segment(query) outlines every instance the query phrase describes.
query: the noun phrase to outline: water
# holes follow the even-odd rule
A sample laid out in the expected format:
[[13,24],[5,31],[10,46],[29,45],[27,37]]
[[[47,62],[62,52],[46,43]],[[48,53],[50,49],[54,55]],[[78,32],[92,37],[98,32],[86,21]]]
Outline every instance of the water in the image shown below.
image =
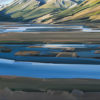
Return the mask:
[[93,48],[100,47],[100,45],[98,44],[44,44],[43,47],[46,48],[66,48],[70,47],[77,48]]
[[[0,75],[8,75],[29,77],[38,78],[87,78],[96,79],[100,79],[100,59],[93,59],[90,57],[100,57],[100,54],[94,54],[95,50],[87,51],[83,51],[77,52],[78,56],[84,57],[82,58],[78,58],[62,57],[56,58],[58,57],[31,57],[15,56],[14,54],[19,51],[27,50],[32,51],[30,50],[39,51],[43,54],[43,53],[47,54],[53,52],[59,52],[63,51],[60,49],[69,47],[82,48],[95,48],[100,47],[100,45],[94,44],[91,45],[87,44],[46,44],[40,45],[43,47],[41,48],[28,48],[28,46],[33,46],[31,45],[12,45],[2,44],[4,45],[0,45],[1,46],[5,46],[12,49],[12,52],[8,53],[4,53],[0,52]],[[49,32],[53,31],[58,32],[64,31],[65,32],[100,32],[100,30],[98,29],[93,29],[86,26],[80,25],[41,25],[27,24],[21,25],[15,24],[17,25],[0,25],[0,33],[15,32],[37,32],[36,34],[39,32],[45,32],[49,31]],[[8,59],[12,59],[13,60],[8,60]],[[32,62],[28,62],[28,60],[30,61]],[[60,61],[60,64],[56,64],[59,63]],[[91,58],[88,58],[89,57]],[[23,62],[24,61],[26,62]]]
[[100,65],[89,65],[73,64],[75,65],[71,64],[48,64],[44,63],[28,62],[15,62],[14,60],[0,59],[0,75],[7,75],[12,76],[10,75],[17,76],[31,77],[36,78],[87,78],[96,79],[100,79]]
[[[58,52],[60,50],[55,48],[77,47],[84,48],[93,48],[100,47],[100,45],[98,44],[89,44],[91,45],[83,44],[46,44],[40,45],[44,48],[29,48],[27,47],[31,45],[24,45],[26,44],[20,45],[16,45],[2,44],[0,46],[4,46],[8,47],[12,49],[12,52],[8,53],[4,53],[0,52],[0,58],[3,58],[1,59],[0,60],[0,75],[19,76],[29,77],[38,78],[87,78],[96,79],[100,79],[100,61],[99,59],[81,58],[83,59],[78,58],[74,58],[62,57],[58,58],[52,57],[26,57],[20,56],[18,57],[14,56],[15,53],[20,50],[34,50],[44,52],[46,53],[54,51]],[[85,52],[87,51],[78,53],[82,56],[92,55],[93,57],[93,50],[91,54],[91,52]],[[51,61],[52,63],[43,63],[43,61]],[[63,62],[60,64],[54,63],[52,62]],[[28,62],[27,60],[32,60],[34,61]],[[15,59],[19,60],[20,61],[13,60]],[[79,64],[75,64],[76,61]],[[88,64],[83,64],[84,63],[85,63],[88,62]],[[100,54],[95,55],[98,56],[96,55],[100,56]],[[27,61],[24,62],[22,61],[25,60]],[[98,62],[98,65],[95,63]],[[12,59],[12,60],[8,60],[8,59]],[[41,62],[41,63],[39,62],[40,60]],[[90,60],[90,65],[89,63]],[[63,63],[65,62],[66,64]],[[72,64],[67,64],[70,63]],[[82,64],[80,64],[81,62]],[[39,44],[38,45],[39,47]]]
[[36,24],[38,25],[30,24],[23,24],[25,25],[21,24],[23,25],[15,24],[17,25],[0,25],[0,33],[13,32],[63,32],[61,31],[66,32],[78,32],[76,31],[84,32],[100,32],[100,29],[93,29],[83,25],[42,25]]
[[[79,57],[80,55],[80,58],[68,57],[60,57],[52,56],[54,57],[46,56],[47,55],[52,55],[52,53],[57,52],[55,53],[59,52],[57,53],[61,52],[65,52],[62,50],[65,48],[71,47],[78,48],[87,48],[94,49],[100,47],[100,45],[98,44],[46,44],[30,45],[26,44],[20,45],[12,45],[6,44],[2,44],[0,45],[1,47],[3,46],[12,50],[11,52],[5,52],[7,53],[1,52],[0,53],[0,58],[10,59],[18,61],[28,61],[37,62],[52,63],[73,64],[100,64],[100,60],[99,59],[95,59],[92,57],[100,57],[100,54],[96,54],[95,51],[96,50],[84,51],[78,51],[76,52]],[[39,51],[40,53],[40,55],[46,55],[44,56],[38,56],[40,57],[36,56],[17,56],[15,55],[17,51],[18,52],[20,51]],[[41,46],[41,48],[29,48],[29,46]]]

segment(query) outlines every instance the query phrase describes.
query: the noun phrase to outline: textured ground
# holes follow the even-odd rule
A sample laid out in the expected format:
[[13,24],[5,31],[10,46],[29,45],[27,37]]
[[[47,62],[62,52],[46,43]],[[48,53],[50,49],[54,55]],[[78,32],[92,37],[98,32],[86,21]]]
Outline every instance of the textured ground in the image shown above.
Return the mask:
[[37,42],[35,41],[39,42],[48,43],[56,42],[60,43],[58,42],[63,43],[63,42],[66,43],[70,43],[68,42],[72,43],[76,43],[74,42],[79,43],[100,43],[100,34],[99,32],[95,33],[90,32],[86,33],[88,32],[24,32],[14,33],[15,32],[11,33],[0,34],[0,42],[3,43],[1,42],[6,42],[13,41],[14,43],[14,41],[18,42],[16,41],[20,42],[22,41],[26,42],[24,41],[29,42]]

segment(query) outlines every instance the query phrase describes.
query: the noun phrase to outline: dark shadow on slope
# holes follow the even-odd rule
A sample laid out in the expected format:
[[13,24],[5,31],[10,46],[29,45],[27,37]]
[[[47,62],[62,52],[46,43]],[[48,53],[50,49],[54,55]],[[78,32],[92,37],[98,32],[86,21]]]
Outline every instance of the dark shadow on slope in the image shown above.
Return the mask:
[[0,21],[13,21],[13,19],[8,15],[6,15],[4,10],[2,11],[0,11]]
[[15,22],[21,22],[23,20],[20,16],[20,18],[13,18],[12,19],[11,14],[6,14],[6,12],[5,14],[6,10],[2,10],[1,12],[0,10],[0,21],[6,22],[4,21]]

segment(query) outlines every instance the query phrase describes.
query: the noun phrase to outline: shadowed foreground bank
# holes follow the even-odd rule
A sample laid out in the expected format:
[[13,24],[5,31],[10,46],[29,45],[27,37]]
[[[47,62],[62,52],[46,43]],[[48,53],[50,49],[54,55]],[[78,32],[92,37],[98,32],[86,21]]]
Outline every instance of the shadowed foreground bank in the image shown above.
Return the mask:
[[30,78],[10,76],[0,76],[0,100],[100,100],[100,80],[92,79],[42,79]]
[[4,88],[6,89],[0,90],[0,100],[100,100],[100,92],[96,93],[98,92],[90,93],[92,92],[87,92],[85,93],[81,91],[77,90],[74,90],[70,93],[66,91],[55,91],[41,92],[30,92],[16,91],[12,91],[8,88]]
[[0,89],[5,89],[6,87],[12,90],[13,91],[18,91],[33,92],[46,92],[50,90],[51,91],[67,91],[71,92],[75,89],[80,90],[86,92],[100,92],[100,80],[94,79],[47,79],[31,78],[19,77],[5,76],[1,76],[0,79]]

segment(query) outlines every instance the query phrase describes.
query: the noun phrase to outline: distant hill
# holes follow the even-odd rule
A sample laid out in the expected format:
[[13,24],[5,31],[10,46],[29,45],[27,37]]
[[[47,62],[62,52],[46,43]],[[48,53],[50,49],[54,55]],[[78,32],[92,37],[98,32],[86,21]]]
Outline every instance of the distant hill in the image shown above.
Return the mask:
[[[19,21],[28,21],[36,23],[52,23],[54,20],[55,18],[55,20],[59,18],[60,14],[61,13],[69,9],[71,9],[75,7],[84,1],[85,0],[14,0],[11,4],[1,11],[1,12],[5,13],[2,15],[8,16],[14,20]],[[65,13],[63,17],[61,14],[62,17],[60,18],[64,18],[64,16],[68,14]]]
[[85,1],[79,5],[74,8],[71,8],[73,9],[63,11],[55,17],[56,23],[60,23],[61,22],[62,23],[68,21],[76,21],[74,20],[79,21],[85,21],[89,22],[87,21],[91,22],[95,22],[93,21],[98,22],[100,22],[100,0],[87,0]]

